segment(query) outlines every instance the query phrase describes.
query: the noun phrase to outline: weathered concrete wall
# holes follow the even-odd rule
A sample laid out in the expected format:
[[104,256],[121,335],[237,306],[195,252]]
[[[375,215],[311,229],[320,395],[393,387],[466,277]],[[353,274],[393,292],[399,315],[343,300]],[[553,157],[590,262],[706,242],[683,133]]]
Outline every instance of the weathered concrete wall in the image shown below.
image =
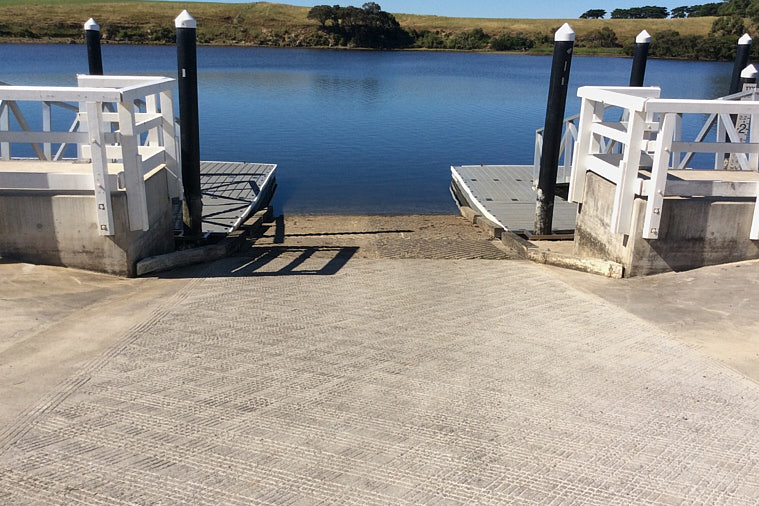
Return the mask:
[[592,172],[587,172],[583,204],[579,206],[575,234],[575,254],[601,258],[623,264],[626,277],[690,269],[703,266],[759,258],[759,242],[750,240],[749,235],[754,206],[754,200],[735,199],[669,197],[664,200],[660,230],[660,239],[648,240],[642,238],[646,198],[636,198],[633,216],[632,235],[610,233],[610,225],[615,185]]
[[98,230],[95,199],[93,194],[57,194],[51,191],[0,191],[0,256],[32,263],[73,267],[126,276],[135,276],[135,264],[139,259],[172,251],[174,247],[172,212],[165,169],[159,169],[149,176],[145,182],[150,224],[149,231],[129,232],[126,194],[122,192],[112,192],[112,199],[116,234],[112,236],[100,236]]

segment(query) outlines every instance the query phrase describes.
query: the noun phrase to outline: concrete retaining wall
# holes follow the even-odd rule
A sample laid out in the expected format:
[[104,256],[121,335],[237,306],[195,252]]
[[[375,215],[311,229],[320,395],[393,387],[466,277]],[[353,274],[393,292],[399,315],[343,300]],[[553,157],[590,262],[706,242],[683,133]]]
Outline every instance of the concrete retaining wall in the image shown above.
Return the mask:
[[754,207],[754,200],[714,198],[691,198],[669,197],[664,200],[660,230],[660,239],[648,240],[642,238],[646,198],[635,198],[632,235],[610,233],[610,223],[615,185],[592,172],[587,172],[583,202],[578,208],[577,223],[575,233],[575,255],[595,257],[623,264],[625,277],[645,275],[669,271],[686,270],[703,266],[759,258],[759,241],[750,241],[749,236]]
[[143,258],[174,251],[172,208],[168,190],[166,169],[161,168],[149,175],[145,182],[150,224],[149,231],[129,232],[126,193],[113,191],[112,198],[116,234],[112,236],[100,236],[98,230],[95,198],[93,194],[71,193],[65,194],[38,190],[6,191],[0,190],[0,256],[32,263],[73,267],[125,276],[135,276],[135,263]]

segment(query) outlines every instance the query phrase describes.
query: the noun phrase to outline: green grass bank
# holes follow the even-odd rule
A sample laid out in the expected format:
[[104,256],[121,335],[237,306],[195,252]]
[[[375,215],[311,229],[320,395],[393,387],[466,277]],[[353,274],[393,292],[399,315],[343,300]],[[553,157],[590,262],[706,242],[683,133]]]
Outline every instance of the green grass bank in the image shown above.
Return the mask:
[[[103,43],[167,44],[173,42],[174,32],[173,18],[183,9],[188,9],[198,21],[198,40],[199,44],[283,47],[355,47],[337,40],[321,27],[318,21],[306,18],[310,8],[264,2],[241,4],[113,0],[0,0],[0,42],[82,43],[84,39],[82,24],[92,16],[102,26]],[[629,51],[636,35],[644,28],[653,34],[675,32],[690,44],[707,39],[714,17],[675,19],[646,19],[638,20],[616,19],[593,20],[583,19],[510,19],[462,18],[394,13],[395,17],[403,29],[410,33],[412,42],[406,48],[490,51],[495,50],[544,54],[551,51],[552,31],[568,21],[577,33],[577,54],[621,55]],[[702,59],[727,59],[729,54],[715,53]],[[675,57],[695,57],[687,54],[663,54]],[[726,41],[723,45],[730,51]]]

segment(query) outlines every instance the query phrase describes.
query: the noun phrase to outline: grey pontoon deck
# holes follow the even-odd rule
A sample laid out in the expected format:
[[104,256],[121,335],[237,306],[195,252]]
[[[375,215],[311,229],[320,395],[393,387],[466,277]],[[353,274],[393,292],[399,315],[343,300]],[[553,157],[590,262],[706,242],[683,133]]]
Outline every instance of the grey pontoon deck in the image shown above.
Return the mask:
[[276,165],[239,162],[213,162],[203,161],[201,165],[201,188],[203,208],[203,232],[229,232],[234,230],[251,214],[268,204],[274,191]]
[[[457,198],[483,216],[507,230],[531,232],[534,228],[536,201],[536,194],[532,187],[533,167],[528,165],[478,165],[474,166],[451,166],[453,188]],[[553,224],[553,232],[566,232],[574,230],[577,206],[557,197],[555,201]]]

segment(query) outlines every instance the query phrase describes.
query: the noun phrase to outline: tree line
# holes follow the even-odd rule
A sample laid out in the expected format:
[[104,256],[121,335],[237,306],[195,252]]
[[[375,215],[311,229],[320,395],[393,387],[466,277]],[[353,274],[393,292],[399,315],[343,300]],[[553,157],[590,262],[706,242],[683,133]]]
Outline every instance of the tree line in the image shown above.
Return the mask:
[[[650,53],[653,57],[679,58],[701,60],[734,60],[736,49],[736,39],[748,31],[752,33],[759,31],[759,0],[726,0],[718,2],[672,8],[668,15],[673,18],[716,16],[709,32],[706,36],[696,35],[682,35],[673,29],[654,33]],[[665,17],[666,8],[649,6],[638,8],[612,11],[612,17],[635,18],[647,17],[654,18]],[[579,16],[585,19],[603,19],[607,12],[601,9],[592,9]],[[759,47],[752,45],[753,59],[759,57]],[[624,50],[631,55],[634,45],[630,44]]]
[[[718,16],[736,16],[749,17],[759,15],[759,0],[724,0],[720,2],[715,2],[686,6],[674,7],[670,12],[666,7],[654,6],[646,6],[627,9],[614,9],[610,14],[611,19],[663,19],[668,17],[675,18]],[[589,9],[580,15],[580,19],[604,19],[608,11],[603,9]]]

